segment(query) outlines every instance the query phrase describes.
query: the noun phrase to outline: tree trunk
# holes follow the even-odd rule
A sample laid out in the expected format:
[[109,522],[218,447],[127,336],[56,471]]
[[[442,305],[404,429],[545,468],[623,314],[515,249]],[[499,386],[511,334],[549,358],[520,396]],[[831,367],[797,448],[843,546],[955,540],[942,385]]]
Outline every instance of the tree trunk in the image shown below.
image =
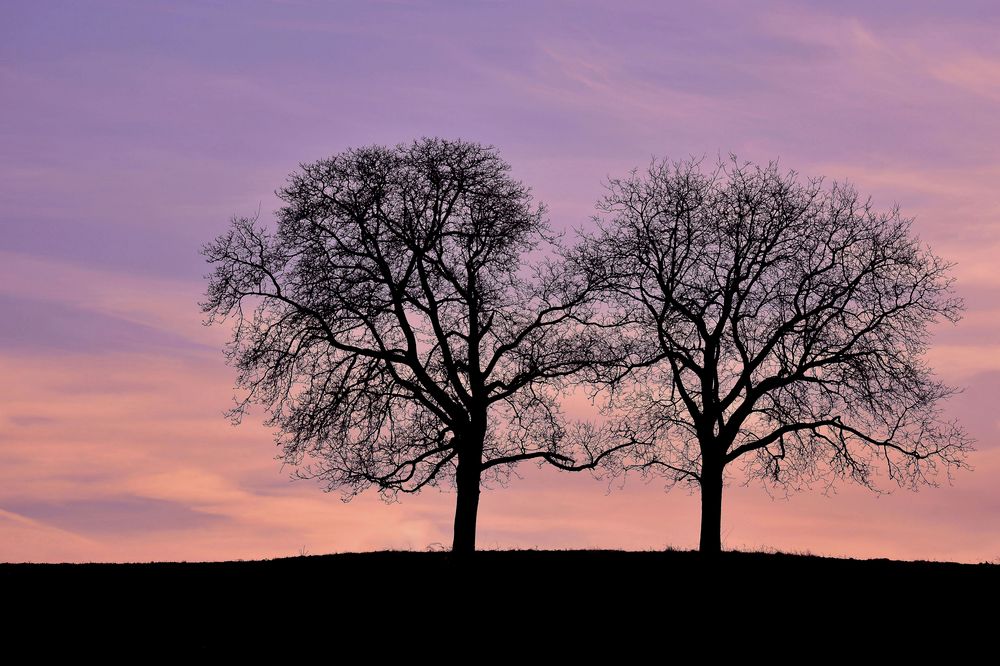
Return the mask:
[[467,453],[465,457],[460,456],[456,474],[457,496],[454,524],[454,536],[452,552],[457,555],[467,556],[475,552],[477,519],[480,493],[481,467],[481,451],[472,451]]
[[704,554],[717,554],[721,552],[721,516],[722,506],[723,472],[722,465],[703,465],[701,479],[702,509],[699,551]]

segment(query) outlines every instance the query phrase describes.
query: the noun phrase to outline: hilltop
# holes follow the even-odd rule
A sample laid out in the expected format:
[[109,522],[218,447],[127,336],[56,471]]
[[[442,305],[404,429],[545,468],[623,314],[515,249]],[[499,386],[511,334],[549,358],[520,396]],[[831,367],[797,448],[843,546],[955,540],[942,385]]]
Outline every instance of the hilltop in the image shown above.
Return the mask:
[[0,579],[7,607],[21,609],[10,628],[74,630],[99,643],[111,630],[121,638],[153,638],[205,645],[246,635],[263,642],[281,642],[296,636],[318,640],[324,630],[342,637],[377,628],[389,642],[408,635],[443,638],[441,634],[472,626],[496,639],[497,632],[515,643],[547,631],[590,641],[614,640],[634,632],[697,629],[709,621],[742,632],[806,625],[832,632],[839,624],[869,624],[884,631],[897,625],[919,629],[930,623],[939,631],[953,624],[967,626],[989,620],[1000,583],[1000,565],[841,559],[799,555],[731,552],[707,559],[695,552],[557,551],[481,551],[469,562],[456,561],[449,553],[393,551],[310,556],[255,561],[106,564],[0,564]]

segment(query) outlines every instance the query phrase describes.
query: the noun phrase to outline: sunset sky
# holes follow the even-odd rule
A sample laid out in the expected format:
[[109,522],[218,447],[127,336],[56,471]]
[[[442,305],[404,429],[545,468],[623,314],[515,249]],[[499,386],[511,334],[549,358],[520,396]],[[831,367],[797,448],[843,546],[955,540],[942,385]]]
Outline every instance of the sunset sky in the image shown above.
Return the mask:
[[[966,390],[946,407],[977,441],[971,472],[958,472],[951,485],[879,496],[847,484],[824,496],[821,488],[772,499],[757,485],[727,487],[723,510],[723,546],[863,557],[989,561],[1000,560],[1000,40],[1000,9],[995,2],[707,2],[703,3],[625,2],[177,2],[5,0],[0,7],[0,561],[117,561],[235,559],[450,544],[454,495],[433,490],[386,505],[371,493],[347,503],[307,481],[292,482],[259,415],[236,429],[221,415],[231,404],[234,374],[220,352],[229,331],[203,327],[199,306],[208,270],[198,248],[226,229],[231,217],[275,210],[274,191],[297,166],[359,145],[395,143],[435,135],[493,144],[544,204],[558,230],[587,225],[605,180],[660,157],[736,155],[832,180],[850,180],[880,208],[898,204],[933,251],[956,263],[957,290],[968,306],[962,322],[938,329],[930,359],[941,378]],[[698,545],[698,496],[636,481],[621,487],[591,478],[521,466],[521,479],[483,494],[479,547],[655,549]]]

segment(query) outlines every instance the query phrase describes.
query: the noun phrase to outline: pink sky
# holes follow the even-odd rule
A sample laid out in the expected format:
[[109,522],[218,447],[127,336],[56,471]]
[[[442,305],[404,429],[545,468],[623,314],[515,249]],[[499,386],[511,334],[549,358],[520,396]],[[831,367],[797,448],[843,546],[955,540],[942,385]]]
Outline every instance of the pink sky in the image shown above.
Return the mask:
[[[757,486],[726,488],[723,522],[724,546],[847,555],[982,561],[1000,558],[1000,339],[1000,39],[1000,11],[992,2],[700,3],[696,9],[659,3],[547,3],[379,2],[138,3],[134,2],[5,2],[0,9],[0,455],[0,561],[55,561],[252,558],[449,543],[453,495],[430,491],[388,506],[368,494],[346,505],[309,482],[290,482],[267,430],[254,421],[234,429],[221,415],[231,402],[233,374],[220,353],[227,331],[202,327],[197,303],[205,287],[199,246],[225,229],[231,216],[275,209],[273,192],[298,165],[356,146],[438,135],[493,143],[549,209],[557,229],[587,224],[604,179],[661,156],[736,154],[752,161],[774,159],[804,174],[851,180],[883,208],[897,201],[935,252],[957,263],[958,291],[969,307],[964,321],[939,333],[930,359],[943,379],[967,389],[948,406],[978,441],[972,471],[957,474],[952,485],[880,496],[844,484],[829,498],[816,489],[773,501]],[[635,481],[620,489],[590,478],[522,467],[522,479],[483,495],[479,539],[481,547],[695,547],[698,497]]]

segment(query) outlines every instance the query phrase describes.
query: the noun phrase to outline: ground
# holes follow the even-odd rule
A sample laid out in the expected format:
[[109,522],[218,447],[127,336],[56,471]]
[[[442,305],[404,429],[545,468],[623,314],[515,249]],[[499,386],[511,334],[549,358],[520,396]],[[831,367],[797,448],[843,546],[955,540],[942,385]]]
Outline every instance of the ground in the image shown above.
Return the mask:
[[4,626],[11,637],[42,633],[54,636],[76,636],[92,647],[134,641],[167,645],[307,646],[341,651],[346,645],[363,646],[372,655],[395,649],[438,649],[461,636],[475,635],[480,658],[518,646],[529,650],[602,649],[625,650],[658,641],[692,641],[708,627],[722,628],[714,642],[740,636],[756,642],[782,641],[793,628],[822,639],[825,651],[888,633],[896,645],[941,645],[982,629],[990,635],[996,628],[995,601],[1000,591],[1000,565],[836,559],[796,555],[731,552],[707,559],[694,552],[554,551],[487,551],[462,562],[443,552],[380,552],[217,563],[80,564],[0,564],[4,606],[11,614]]

